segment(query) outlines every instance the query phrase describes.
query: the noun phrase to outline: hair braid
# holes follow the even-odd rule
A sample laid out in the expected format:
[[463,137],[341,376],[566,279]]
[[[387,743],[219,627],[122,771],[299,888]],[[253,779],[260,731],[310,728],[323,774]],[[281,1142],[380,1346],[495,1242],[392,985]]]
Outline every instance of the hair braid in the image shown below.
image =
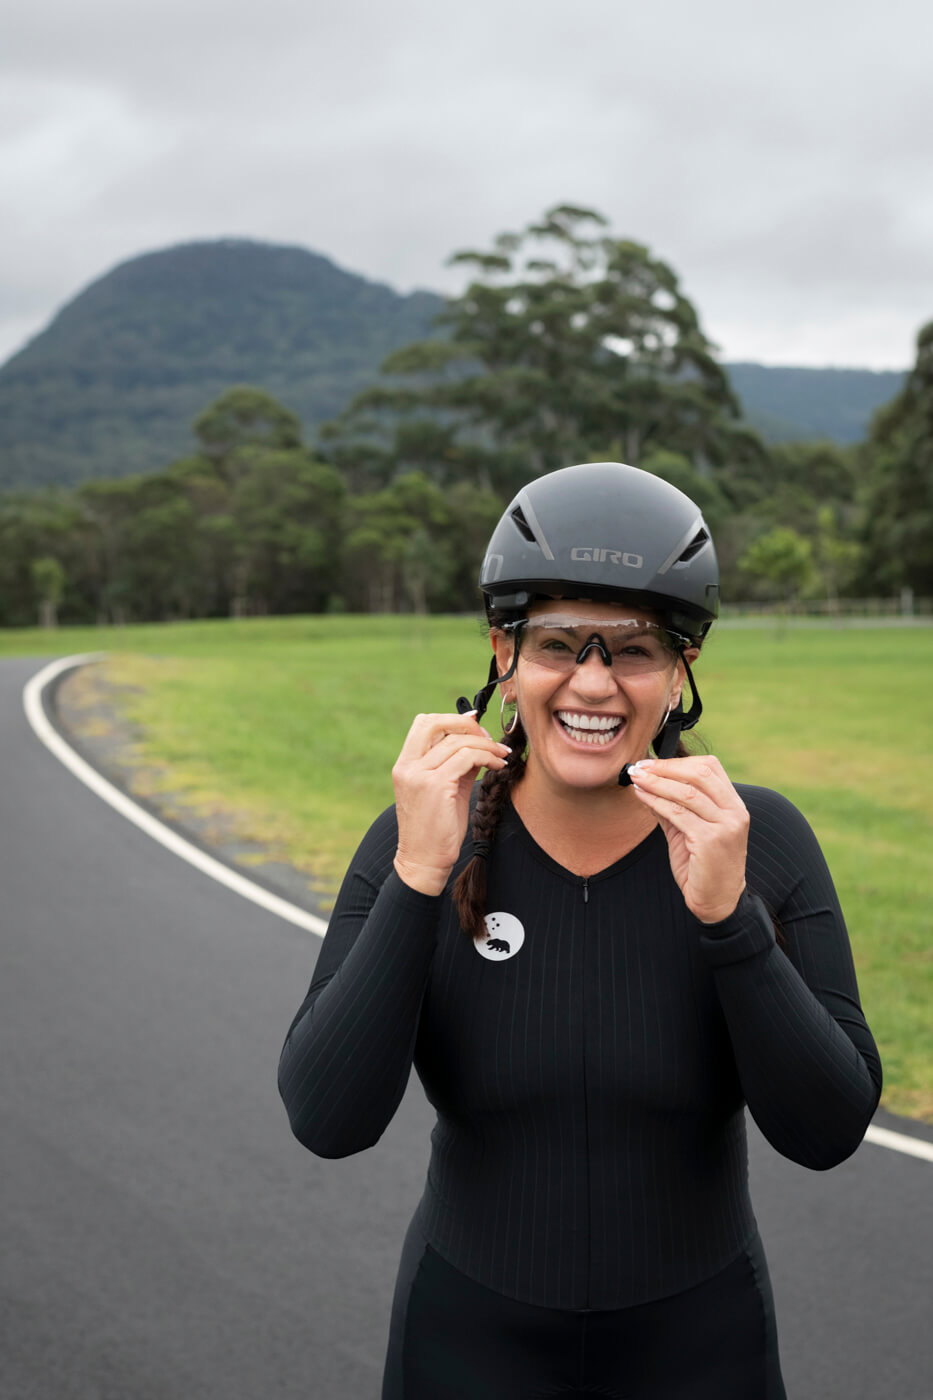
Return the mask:
[[[487,770],[479,785],[480,791],[471,819],[470,832],[474,845],[483,842],[487,851],[494,842],[498,824],[514,784],[524,772],[526,740],[520,719],[516,716],[512,730],[502,738],[511,747],[506,767],[500,770]],[[464,933],[472,940],[486,937],[485,915],[486,911],[486,853],[474,855],[461,872],[453,886],[453,898]]]

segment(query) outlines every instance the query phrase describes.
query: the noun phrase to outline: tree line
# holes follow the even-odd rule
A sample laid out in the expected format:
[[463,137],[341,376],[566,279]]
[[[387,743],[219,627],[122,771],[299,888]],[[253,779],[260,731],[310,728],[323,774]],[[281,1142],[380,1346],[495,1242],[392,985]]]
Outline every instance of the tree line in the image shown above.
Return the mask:
[[444,490],[422,472],[408,472],[379,490],[355,493],[340,471],[303,445],[298,418],[262,390],[242,385],[225,393],[201,414],[194,425],[198,451],[155,474],[87,482],[73,489],[7,493],[0,497],[0,626],[62,621],[106,623],[297,612],[458,610],[472,606],[476,566],[502,505],[497,497],[463,483]]
[[258,387],[234,386],[207,407],[194,422],[195,452],[152,474],[0,496],[0,625],[100,621],[110,622],[289,612],[469,610],[477,608],[476,575],[486,540],[513,490],[531,477],[579,460],[624,460],[670,480],[700,503],[718,545],[726,599],[859,596],[907,588],[933,594],[933,323],[919,332],[917,361],[902,392],[876,415],[867,442],[848,449],[825,443],[766,446],[741,420],[741,409],[675,273],[644,246],[612,237],[596,212],[560,205],[518,234],[501,234],[490,250],[458,252],[453,260],[473,270],[467,291],[447,303],[435,336],[390,354],[378,383],[365,390],[307,446],[297,416]]

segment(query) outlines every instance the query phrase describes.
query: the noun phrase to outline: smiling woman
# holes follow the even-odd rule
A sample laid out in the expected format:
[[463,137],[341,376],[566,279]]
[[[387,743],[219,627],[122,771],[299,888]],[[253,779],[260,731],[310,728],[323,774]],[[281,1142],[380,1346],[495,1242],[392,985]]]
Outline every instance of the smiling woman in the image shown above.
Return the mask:
[[[493,646],[506,671],[511,665],[516,646],[520,646],[524,665],[503,695],[506,702],[518,704],[526,731],[534,713],[533,694],[535,687],[554,702],[549,709],[560,730],[575,742],[605,748],[622,737],[628,762],[644,756],[651,739],[660,731],[679,700],[687,671],[678,653],[688,645],[687,638],[676,638],[647,617],[631,618],[626,607],[609,604],[590,604],[583,618],[579,602],[532,604],[527,620],[493,629]],[[542,748],[532,743],[531,749],[540,760]]]
[[[398,1107],[413,1063],[438,1114],[425,1192],[405,1241],[392,1315],[383,1400],[559,1395],[664,1400],[779,1400],[783,1393],[769,1276],[748,1192],[744,1106],[782,1154],[813,1169],[830,1167],[856,1150],[879,1098],[881,1064],[861,1010],[845,926],[825,863],[805,819],[774,791],[733,785],[716,757],[689,755],[680,738],[701,713],[691,669],[718,608],[718,573],[711,538],[695,505],[667,483],[619,463],[567,467],[521,490],[495,531],[481,572],[493,652],[488,682],[455,713],[416,716],[392,773],[397,803],[372,826],[348,871],[308,993],[289,1032],[280,1063],[280,1087],[296,1137],[319,1156],[343,1157],[375,1142]],[[498,742],[479,723],[495,690],[516,709]]]

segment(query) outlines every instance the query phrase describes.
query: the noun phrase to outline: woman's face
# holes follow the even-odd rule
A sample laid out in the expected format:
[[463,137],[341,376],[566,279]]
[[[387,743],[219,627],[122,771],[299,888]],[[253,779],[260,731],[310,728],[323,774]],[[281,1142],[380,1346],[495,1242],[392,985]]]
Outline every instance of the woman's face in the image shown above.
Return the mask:
[[[574,600],[554,600],[531,605],[521,641],[517,671],[502,689],[515,701],[529,744],[529,769],[554,785],[591,788],[617,784],[621,765],[645,757],[670,708],[679,699],[686,672],[677,656],[660,645],[652,614],[624,605]],[[513,639],[509,634],[494,631],[492,639],[501,675],[511,662]],[[578,665],[570,662],[592,633],[602,636],[615,662],[608,666],[595,645]]]

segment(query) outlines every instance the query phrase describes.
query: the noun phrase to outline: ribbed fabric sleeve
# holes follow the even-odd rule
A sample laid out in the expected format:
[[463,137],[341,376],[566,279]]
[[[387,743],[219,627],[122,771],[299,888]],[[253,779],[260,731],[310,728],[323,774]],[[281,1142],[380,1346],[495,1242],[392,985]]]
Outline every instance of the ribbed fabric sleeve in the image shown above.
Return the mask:
[[374,1144],[390,1121],[404,1093],[411,1069],[419,1011],[435,948],[440,899],[424,895],[403,884],[390,864],[396,841],[394,813],[385,814],[367,836],[342,886],[310,989],[290,1029],[279,1063],[279,1087],[295,1137],[322,1157],[344,1157]]
[[[758,789],[753,800],[757,836],[749,857],[748,886],[733,914],[719,924],[703,926],[700,943],[715,980],[717,995],[727,1023],[743,1092],[750,1112],[768,1140],[784,1156],[813,1169],[827,1169],[845,1159],[857,1148],[881,1096],[881,1060],[860,1008],[855,973],[843,918],[826,864],[812,830],[798,811],[776,794]],[[779,902],[774,887],[774,871],[797,872]],[[770,907],[786,942],[786,953],[777,945]],[[767,905],[754,890],[771,887]]]

